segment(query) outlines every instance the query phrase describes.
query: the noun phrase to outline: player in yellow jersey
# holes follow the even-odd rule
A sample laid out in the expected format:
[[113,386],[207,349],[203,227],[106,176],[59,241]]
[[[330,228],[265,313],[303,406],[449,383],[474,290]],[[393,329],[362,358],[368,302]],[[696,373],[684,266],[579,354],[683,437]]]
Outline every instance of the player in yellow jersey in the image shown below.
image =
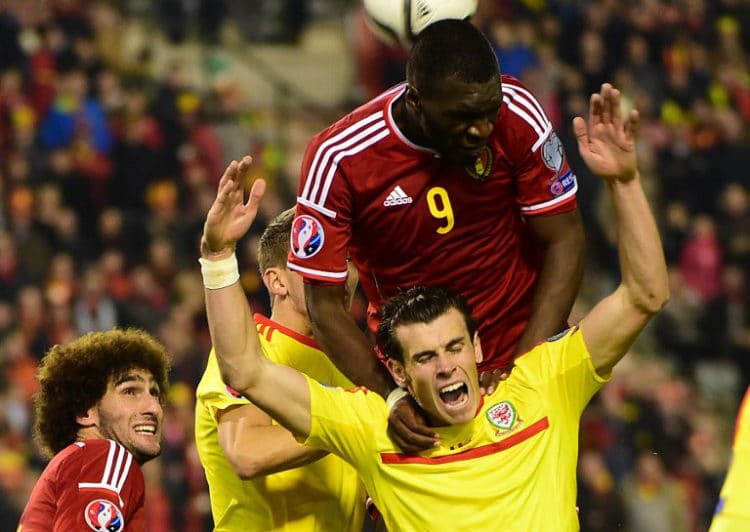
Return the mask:
[[606,83],[591,99],[589,123],[578,117],[573,123],[581,154],[591,170],[605,180],[618,218],[618,244],[622,281],[615,291],[599,303],[573,328],[521,355],[509,377],[486,398],[480,394],[476,365],[483,355],[472,317],[462,298],[443,288],[415,287],[392,298],[384,308],[376,340],[396,384],[413,396],[440,437],[439,446],[414,456],[401,453],[387,434],[388,404],[379,396],[362,388],[350,390],[323,386],[293,369],[271,363],[263,355],[256,335],[247,334],[243,312],[250,313],[238,283],[233,247],[254,218],[266,184],[256,181],[245,203],[240,183],[249,166],[249,159],[231,165],[220,181],[217,197],[207,216],[201,249],[208,321],[222,376],[306,443],[340,455],[357,469],[390,530],[464,530],[481,531],[578,530],[575,505],[578,426],[582,410],[641,331],[668,300],[667,270],[656,225],[644,194],[636,166],[635,141],[638,117],[636,110],[622,120],[619,92]]
[[721,492],[720,497],[709,532],[743,532],[750,531],[750,387],[749,387],[741,404],[736,422],[731,463]]
[[[198,386],[195,424],[197,449],[208,480],[212,512],[216,531],[316,531],[320,530],[361,531],[365,508],[364,490],[353,468],[339,458],[297,443],[289,431],[274,423],[268,415],[222,382],[215,355],[212,351],[204,374]],[[262,352],[269,360],[292,367],[323,383],[350,388],[351,382],[338,372],[313,339],[305,307],[303,281],[299,274],[286,269],[290,231],[295,209],[291,209],[277,216],[265,230],[260,241],[258,256],[264,282],[271,296],[272,313],[270,319],[258,314],[244,325],[250,330],[256,326]],[[349,294],[353,294],[357,281],[356,270],[352,270],[349,280]]]

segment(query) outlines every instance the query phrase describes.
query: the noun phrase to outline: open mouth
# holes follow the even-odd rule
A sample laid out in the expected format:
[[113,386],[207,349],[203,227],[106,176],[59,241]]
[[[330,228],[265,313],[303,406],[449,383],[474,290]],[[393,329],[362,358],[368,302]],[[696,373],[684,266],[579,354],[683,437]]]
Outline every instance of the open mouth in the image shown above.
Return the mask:
[[441,401],[448,407],[461,407],[468,399],[468,388],[466,384],[461,382],[458,382],[444,387],[440,389],[439,393]]

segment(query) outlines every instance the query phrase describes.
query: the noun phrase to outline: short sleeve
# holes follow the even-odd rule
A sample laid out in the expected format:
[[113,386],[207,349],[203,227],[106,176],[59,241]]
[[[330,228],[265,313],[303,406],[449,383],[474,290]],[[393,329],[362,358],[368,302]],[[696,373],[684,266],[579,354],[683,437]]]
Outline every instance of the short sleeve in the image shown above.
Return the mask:
[[577,419],[593,396],[612,376],[599,376],[595,370],[588,351],[583,340],[583,336],[579,327],[574,327],[549,339],[517,359],[513,373],[519,372],[519,377],[529,382],[531,386],[548,390],[547,395],[554,406],[564,410],[573,418]]
[[217,419],[218,412],[234,406],[241,406],[250,404],[250,401],[239,392],[230,387],[223,382],[221,378],[214,350],[212,349],[209,355],[206,370],[196,392],[196,397],[198,401],[207,407],[213,419]]
[[295,215],[290,238],[291,247],[289,256],[288,267],[298,272],[308,281],[330,284],[339,284],[345,282],[347,274],[346,258],[351,234],[353,204],[352,193],[338,159],[346,151],[347,139],[336,140],[336,135],[329,138],[324,132],[314,138],[308,146],[303,161]]
[[526,216],[549,215],[570,211],[576,208],[577,179],[569,164],[562,144],[542,106],[534,94],[519,81],[511,76],[503,76],[504,126],[508,130],[506,144],[511,151],[515,165],[517,200],[520,211]]
[[332,452],[352,464],[362,463],[374,455],[374,448],[377,434],[384,433],[387,422],[387,407],[382,397],[362,386],[348,389],[328,387],[306,376],[310,390],[312,422],[310,435],[303,443]]

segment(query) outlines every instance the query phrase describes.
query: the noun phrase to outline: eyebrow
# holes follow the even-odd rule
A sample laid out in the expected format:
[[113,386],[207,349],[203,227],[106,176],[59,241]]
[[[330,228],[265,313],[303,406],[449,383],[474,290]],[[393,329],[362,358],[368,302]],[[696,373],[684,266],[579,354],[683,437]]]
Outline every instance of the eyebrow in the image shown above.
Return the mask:
[[[460,336],[452,339],[447,342],[444,346],[445,348],[449,348],[455,345],[464,341],[464,336]],[[414,359],[427,354],[432,354],[438,351],[434,349],[430,349],[415,353],[410,356]]]
[[446,110],[447,114],[458,116],[483,116],[488,115],[491,113],[499,113],[500,108],[502,104],[500,101],[496,106],[494,102],[492,105],[482,109],[470,108],[457,108]]
[[131,373],[127,373],[120,376],[115,380],[114,385],[117,386],[124,383],[129,382],[141,382],[145,383],[146,381],[142,376],[135,374]]

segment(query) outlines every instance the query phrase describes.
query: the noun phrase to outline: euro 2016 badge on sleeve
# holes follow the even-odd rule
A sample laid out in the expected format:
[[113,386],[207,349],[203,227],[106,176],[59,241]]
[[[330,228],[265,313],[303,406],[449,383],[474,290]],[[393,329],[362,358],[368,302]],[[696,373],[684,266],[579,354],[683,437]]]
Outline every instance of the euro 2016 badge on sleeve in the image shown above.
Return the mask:
[[97,532],[121,532],[124,528],[124,519],[120,508],[111,501],[104,499],[96,499],[89,502],[84,509],[84,515],[87,525],[93,530]]
[[292,225],[291,239],[290,243],[292,252],[297,258],[306,259],[315,255],[322,249],[324,241],[324,231],[321,223],[313,217],[308,215],[302,215],[295,218]]

